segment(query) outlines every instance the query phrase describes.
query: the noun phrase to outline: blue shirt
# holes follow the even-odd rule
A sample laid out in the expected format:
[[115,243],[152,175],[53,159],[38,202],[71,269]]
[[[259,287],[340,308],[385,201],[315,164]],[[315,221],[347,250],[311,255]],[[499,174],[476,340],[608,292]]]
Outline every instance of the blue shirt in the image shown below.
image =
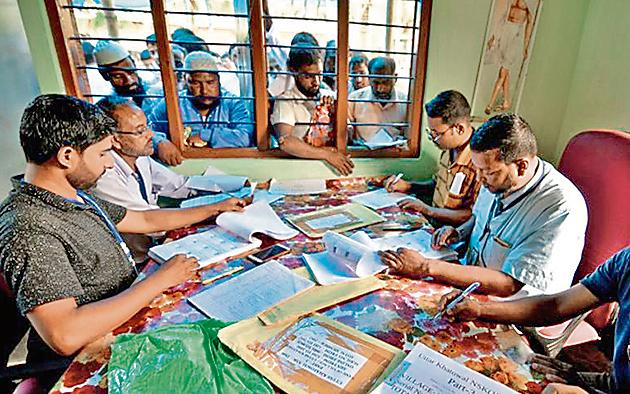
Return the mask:
[[[180,97],[179,101],[180,111],[185,128],[190,128],[190,136],[200,135],[203,140],[208,142],[208,147],[216,148],[239,147],[246,147],[251,146],[253,131],[252,117],[243,100],[221,88],[221,97],[218,105],[204,118],[187,97]],[[153,110],[148,118],[154,133],[153,142],[155,146],[169,137],[166,103],[163,99]],[[181,95],[187,95],[183,91]],[[187,124],[186,122],[196,122]]]
[[596,269],[593,273],[582,279],[581,283],[601,301],[610,302],[618,302],[620,306],[619,315],[615,329],[615,343],[613,359],[613,375],[616,391],[620,392],[630,390],[630,319],[627,319],[630,315],[630,246],[617,253]]

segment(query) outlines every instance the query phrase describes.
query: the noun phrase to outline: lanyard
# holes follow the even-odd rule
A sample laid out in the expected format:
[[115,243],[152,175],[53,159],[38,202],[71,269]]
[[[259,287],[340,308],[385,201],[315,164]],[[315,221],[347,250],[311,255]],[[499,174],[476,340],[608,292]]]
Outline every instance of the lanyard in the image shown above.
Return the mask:
[[[135,262],[130,251],[123,238],[117,229],[115,225],[108,216],[96,202],[88,195],[84,192],[78,189],[77,193],[86,203],[92,207],[105,223],[108,228],[126,255],[130,263],[136,272],[137,274],[137,269],[135,265]],[[71,200],[70,201],[77,203],[79,203]]]

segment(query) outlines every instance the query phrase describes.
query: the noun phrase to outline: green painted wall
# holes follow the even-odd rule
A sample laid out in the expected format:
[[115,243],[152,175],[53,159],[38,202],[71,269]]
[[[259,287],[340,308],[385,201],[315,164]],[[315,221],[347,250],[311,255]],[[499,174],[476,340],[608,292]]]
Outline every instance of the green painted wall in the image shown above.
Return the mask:
[[584,23],[584,32],[574,73],[572,86],[569,95],[567,108],[556,148],[556,156],[559,157],[569,139],[580,131],[589,128],[600,128],[619,129],[630,131],[630,46],[630,0],[608,0],[606,1],[591,1],[588,10],[588,14]]
[[[543,7],[521,104],[521,113],[531,124],[539,141],[541,156],[553,162],[557,160],[558,144],[566,127],[563,123],[566,109],[576,107],[577,103],[569,102],[570,93],[575,89],[574,71],[580,68],[576,65],[578,56],[582,53],[581,38],[587,14],[593,8],[601,8],[604,13],[604,6],[589,8],[590,0],[545,0]],[[491,0],[434,0],[430,37],[425,98],[429,99],[442,90],[455,89],[462,91],[468,97],[472,97],[478,67],[480,60]],[[334,177],[333,172],[325,165],[315,161],[276,159],[199,159],[188,160],[176,170],[189,174],[198,173],[209,164],[230,173],[247,175],[257,179],[263,179],[272,175],[282,179],[301,178]],[[20,6],[38,75],[43,92],[57,92],[63,89],[53,46],[43,8],[38,2],[21,1]],[[407,178],[420,179],[429,177],[434,171],[439,151],[423,137],[422,151],[420,159],[356,159],[355,175],[371,175],[404,172]]]

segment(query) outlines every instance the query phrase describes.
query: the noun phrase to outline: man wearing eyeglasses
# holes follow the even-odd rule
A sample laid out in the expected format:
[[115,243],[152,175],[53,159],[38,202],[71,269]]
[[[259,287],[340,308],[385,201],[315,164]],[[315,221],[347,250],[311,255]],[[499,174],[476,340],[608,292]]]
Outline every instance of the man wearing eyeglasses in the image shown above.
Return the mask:
[[427,259],[414,250],[402,248],[397,251],[383,253],[382,260],[399,273],[416,277],[429,276],[436,280],[463,288],[474,282],[480,282],[482,292],[504,297],[511,296],[521,297],[529,295],[560,292],[569,288],[581,257],[588,216],[584,198],[576,187],[550,164],[537,157],[537,145],[535,137],[527,122],[518,115],[502,114],[490,119],[472,133],[470,145],[473,163],[483,186],[474,205],[471,218],[459,227],[444,226],[434,233],[433,242],[435,248],[461,241],[468,241],[468,250],[462,265],[436,259]]
[[[159,96],[164,96],[159,82],[153,85],[149,85],[139,77],[134,60],[126,49],[115,41],[102,40],[97,43],[94,53],[98,66],[99,71],[103,78],[111,84],[114,95],[131,98],[148,115],[159,101]],[[170,141],[162,136],[155,135],[153,139],[154,148],[159,159],[170,165],[180,165],[184,158],[178,148]]]
[[416,211],[434,220],[440,224],[460,225],[470,218],[472,212],[472,208],[479,190],[480,183],[476,176],[476,171],[473,164],[469,142],[474,129],[470,122],[470,107],[465,97],[458,91],[450,90],[442,92],[426,104],[425,108],[428,118],[427,136],[435,145],[443,151],[438,164],[438,169],[433,180],[422,182],[408,182],[401,179],[397,180],[392,176],[385,181],[385,186],[388,191],[393,192],[413,193],[419,196],[433,196],[432,205],[427,204],[419,199],[402,201],[399,205],[403,208]]

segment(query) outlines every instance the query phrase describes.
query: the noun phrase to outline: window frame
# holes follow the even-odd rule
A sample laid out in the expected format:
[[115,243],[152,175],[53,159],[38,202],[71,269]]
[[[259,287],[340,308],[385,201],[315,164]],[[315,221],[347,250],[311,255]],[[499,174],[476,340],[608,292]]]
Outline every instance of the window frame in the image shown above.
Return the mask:
[[[160,63],[160,72],[164,90],[171,140],[181,151],[185,158],[270,158],[292,157],[279,149],[270,149],[270,128],[268,112],[266,41],[264,27],[263,0],[249,0],[249,29],[252,66],[254,106],[253,120],[255,124],[255,145],[248,148],[200,148],[185,146],[183,138],[184,127],[180,113],[175,68],[171,62]],[[348,149],[346,129],[347,125],[348,89],[337,89],[337,103],[335,123],[336,149],[353,157],[390,158],[418,158],[421,150],[421,121],[422,117],[432,0],[411,0],[417,3],[421,1],[420,20],[418,27],[412,26],[412,43],[418,37],[410,54],[413,74],[410,78],[413,82],[407,112],[407,121],[409,125],[407,149],[391,148],[372,150]],[[82,92],[90,90],[80,41],[70,38],[79,36],[73,10],[81,7],[73,6],[71,0],[44,0],[63,79],[67,94],[89,100],[90,96]],[[350,0],[337,0],[337,34],[336,77],[339,87],[347,86],[349,75],[349,25],[349,12]],[[168,34],[167,14],[164,0],[150,0],[151,12],[159,57],[163,59],[171,59],[170,38]],[[401,26],[386,23],[382,26]],[[108,7],[94,7],[107,11]],[[188,14],[199,14],[194,12],[184,12]],[[377,51],[387,53],[396,51]]]

